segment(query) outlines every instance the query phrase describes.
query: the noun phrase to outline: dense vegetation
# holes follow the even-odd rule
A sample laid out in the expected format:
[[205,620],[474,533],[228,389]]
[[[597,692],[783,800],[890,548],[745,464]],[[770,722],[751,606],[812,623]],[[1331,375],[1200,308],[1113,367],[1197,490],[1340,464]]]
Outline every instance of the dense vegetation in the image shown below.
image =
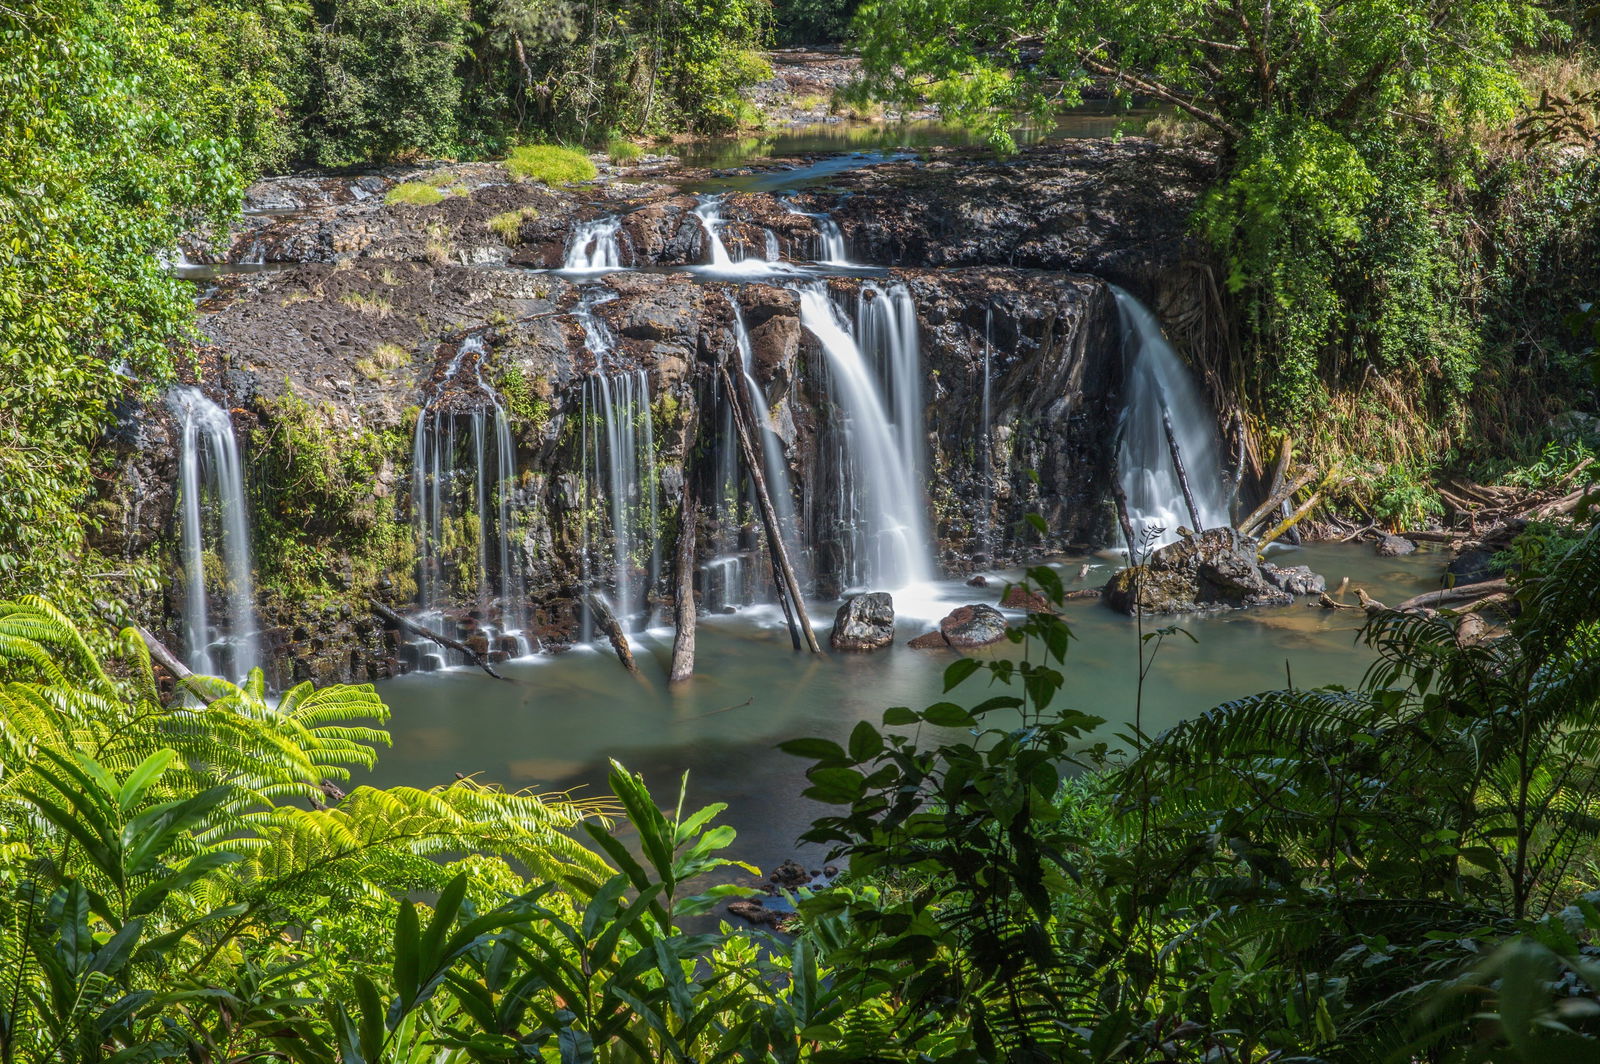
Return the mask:
[[1439,505],[1423,486],[1434,468],[1539,448],[1548,418],[1593,398],[1575,343],[1560,322],[1600,284],[1600,250],[1594,241],[1593,66],[1584,17],[1524,0],[1481,0],[1436,4],[1302,0],[1158,0],[1060,5],[1004,0],[963,3],[875,0],[856,22],[875,92],[930,97],[989,126],[998,145],[1007,146],[1004,112],[1020,107],[1045,110],[1099,85],[1170,109],[1157,124],[1164,134],[1202,143],[1217,153],[1221,171],[1194,222],[1218,257],[1238,342],[1213,365],[1226,404],[1240,408],[1265,436],[1289,428],[1324,457],[1376,463],[1354,498],[1383,523],[1419,522]]
[[[694,921],[746,887],[706,884],[734,837],[717,811],[660,810],[640,780],[616,768],[611,803],[507,794],[464,780],[428,791],[337,787],[374,758],[385,710],[368,688],[295,689],[270,706],[259,686],[192,678],[163,701],[138,633],[122,632],[102,659],[62,615],[40,601],[0,604],[0,986],[0,1054],[7,1060],[579,1061],[758,1060],[1144,1061],[1425,1059],[1576,1060],[1595,1056],[1600,969],[1583,940],[1600,928],[1594,878],[1600,840],[1599,530],[1530,566],[1519,586],[1520,615],[1494,640],[1462,638],[1452,617],[1375,616],[1364,633],[1378,660],[1358,687],[1267,692],[1226,704],[1163,735],[1095,736],[1099,719],[1061,705],[1073,635],[1058,615],[1040,612],[1014,631],[1015,655],[950,666],[947,690],[987,674],[992,692],[978,701],[886,710],[881,728],[861,722],[844,745],[807,738],[786,745],[812,761],[810,795],[839,809],[808,833],[851,860],[848,882],[799,899],[804,923],[785,937]],[[1163,628],[1138,640],[1140,670],[1178,630]],[[1044,595],[1060,600],[1060,579],[1046,568],[1029,574]],[[629,846],[609,826],[618,812],[632,825]]]

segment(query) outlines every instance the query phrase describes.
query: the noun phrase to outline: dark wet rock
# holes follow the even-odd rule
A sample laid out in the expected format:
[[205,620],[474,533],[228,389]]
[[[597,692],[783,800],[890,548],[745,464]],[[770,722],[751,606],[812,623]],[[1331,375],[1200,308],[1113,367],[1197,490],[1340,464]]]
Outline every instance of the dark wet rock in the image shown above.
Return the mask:
[[916,649],[948,649],[950,645],[943,633],[939,631],[934,631],[917,637],[907,642],[907,646]]
[[730,914],[737,916],[756,926],[763,926],[780,931],[784,930],[796,919],[796,915],[791,911],[770,907],[761,900],[754,898],[745,898],[730,902],[727,907]]
[[1157,549],[1145,565],[1121,570],[1107,585],[1101,600],[1116,611],[1132,614],[1141,608],[1146,613],[1166,614],[1292,603],[1294,596],[1273,585],[1256,559],[1256,542],[1230,528],[1215,528]]
[[1408,555],[1416,551],[1416,543],[1397,535],[1385,535],[1380,537],[1374,544],[1374,552],[1380,557],[1396,557]]
[[1507,571],[1504,565],[1496,562],[1496,552],[1480,547],[1468,547],[1460,551],[1449,563],[1446,572],[1452,579],[1452,586],[1459,586],[1487,581],[1505,576]]
[[959,607],[940,621],[940,631],[949,646],[958,649],[975,649],[995,644],[1007,638],[1006,620],[999,610],[984,603]]
[[890,645],[894,638],[894,613],[891,595],[884,592],[873,592],[848,598],[838,611],[829,641],[835,649],[858,651],[874,650]]
[[1054,611],[1054,606],[1044,594],[1021,586],[1011,586],[1000,600],[1003,607],[1022,610],[1032,613],[1045,613]]
[[773,887],[790,890],[795,890],[809,883],[815,875],[793,859],[786,859],[768,877],[768,881]]
[[967,586],[978,587],[984,587],[988,586],[989,582],[988,578],[981,574],[970,577],[966,582]]
[[1261,568],[1268,582],[1291,595],[1300,596],[1320,594],[1327,590],[1327,583],[1324,577],[1314,572],[1307,566],[1282,567],[1264,563]]

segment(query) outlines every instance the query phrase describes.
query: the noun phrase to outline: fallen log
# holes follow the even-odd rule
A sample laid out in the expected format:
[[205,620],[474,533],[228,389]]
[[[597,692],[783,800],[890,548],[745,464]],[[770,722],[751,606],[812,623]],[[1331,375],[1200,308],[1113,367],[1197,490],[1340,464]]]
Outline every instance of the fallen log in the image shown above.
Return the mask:
[[1397,612],[1408,612],[1424,609],[1440,609],[1460,603],[1470,602],[1499,594],[1510,594],[1509,582],[1504,578],[1491,580],[1425,593],[1406,600],[1394,607]]
[[369,596],[367,600],[372,611],[392,625],[462,654],[472,663],[496,679],[507,680],[504,676],[497,672],[487,657],[460,641],[433,630],[412,619],[405,617],[376,599]]
[[156,637],[143,626],[135,624],[130,626],[139,636],[146,646],[152,659],[159,664],[181,684],[194,676],[193,672]]
[[585,601],[592,617],[607,637],[620,662],[627,671],[637,675],[639,671],[626,634],[609,606],[600,595],[590,592],[585,592]]
[[1338,602],[1326,592],[1320,594],[1318,602],[1321,607],[1325,609],[1336,610],[1355,610],[1363,608],[1357,605]]
[[1257,550],[1262,551],[1268,545],[1296,526],[1321,501],[1323,494],[1338,479],[1339,471],[1336,467],[1329,471],[1308,499],[1259,539]]
[[693,674],[696,637],[696,609],[693,593],[693,580],[698,512],[698,501],[692,488],[693,478],[686,474],[680,515],[678,541],[675,562],[675,632],[668,683],[681,683]]
[[1171,418],[1169,409],[1164,406],[1162,411],[1164,429],[1175,471],[1188,512],[1195,530],[1203,531],[1205,527],[1197,508]]
[[762,464],[752,437],[752,427],[742,403],[742,392],[736,388],[725,364],[719,368],[733,417],[742,455],[754,486],[759,509],[767,535],[773,564],[778,571],[780,600],[786,600],[786,613],[790,620],[791,635],[799,648],[801,640],[812,653],[822,652],[810,623],[800,586],[791,564],[762,470]]
[[1283,504],[1315,479],[1317,475],[1315,469],[1308,467],[1292,481],[1269,495],[1268,499],[1237,526],[1242,535],[1250,535],[1255,528],[1263,523],[1282,508]]

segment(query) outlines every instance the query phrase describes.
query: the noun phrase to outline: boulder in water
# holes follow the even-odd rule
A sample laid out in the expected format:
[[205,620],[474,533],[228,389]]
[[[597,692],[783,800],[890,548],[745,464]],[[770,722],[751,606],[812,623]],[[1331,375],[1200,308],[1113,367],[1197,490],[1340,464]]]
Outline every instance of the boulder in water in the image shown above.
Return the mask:
[[982,574],[978,574],[969,578],[966,582],[967,586],[978,587],[987,587],[989,582],[987,577]]
[[949,644],[942,632],[935,631],[924,634],[908,641],[908,646],[915,649],[949,649]]
[[1304,565],[1289,567],[1282,567],[1264,563],[1261,568],[1268,582],[1279,589],[1292,595],[1301,596],[1320,594],[1327,590],[1327,583],[1325,578]]
[[1411,554],[1417,549],[1415,543],[1398,535],[1383,535],[1376,542],[1374,546],[1375,553],[1380,557],[1397,557]]
[[940,622],[940,632],[949,646],[959,649],[974,649],[995,644],[1007,638],[1007,628],[1004,616],[996,608],[983,604],[958,607]]
[[1001,605],[1008,608],[1022,610],[1031,613],[1040,613],[1053,612],[1054,606],[1044,594],[1021,586],[1012,586],[1005,593],[1001,601]]
[[894,638],[894,612],[891,595],[884,592],[872,592],[851,597],[845,601],[838,611],[830,639],[832,647],[840,650],[863,651],[879,649],[892,643]]
[[1264,569],[1256,560],[1256,541],[1224,526],[1211,529],[1156,550],[1145,565],[1122,570],[1107,585],[1102,599],[1113,608],[1130,615],[1141,609],[1147,613],[1179,613],[1292,603],[1293,596],[1270,582]]

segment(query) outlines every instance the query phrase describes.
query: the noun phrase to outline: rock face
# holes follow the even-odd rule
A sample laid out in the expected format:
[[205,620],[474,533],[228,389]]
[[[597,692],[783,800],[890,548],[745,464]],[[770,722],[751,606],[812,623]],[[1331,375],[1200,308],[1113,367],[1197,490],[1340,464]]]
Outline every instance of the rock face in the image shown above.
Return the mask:
[[[571,277],[556,272],[578,223],[616,215],[623,265],[676,267],[705,261],[709,251],[695,196],[646,169],[571,190],[513,181],[497,163],[381,170],[366,176],[268,179],[252,189],[245,219],[229,234],[185,246],[189,261],[211,264],[200,306],[205,390],[230,411],[250,475],[262,628],[277,663],[271,682],[375,679],[410,667],[409,641],[371,621],[369,595],[403,611],[418,600],[412,448],[420,409],[446,392],[468,338],[480,352],[462,371],[491,389],[511,427],[517,478],[504,488],[519,519],[512,551],[525,582],[527,630],[548,646],[572,640],[580,629],[582,584],[612,577],[592,460],[596,375],[645,381],[661,531],[672,530],[685,485],[700,491],[701,593],[713,559],[738,558],[746,584],[761,585],[770,569],[758,527],[715,512],[716,468],[740,463],[724,433],[719,367],[743,368],[733,326],[735,301],[749,336],[749,367],[793,485],[816,592],[831,595],[847,582],[839,460],[845,430],[821,344],[801,325],[798,294],[787,287],[648,270]],[[1112,539],[1115,517],[1108,500],[1122,376],[1119,314],[1105,278],[1126,285],[1174,322],[1206,322],[1186,280],[1197,267],[1187,219],[1208,159],[1133,139],[1027,151],[1006,165],[940,152],[929,166],[891,164],[854,171],[795,197],[732,191],[723,198],[721,235],[736,256],[775,245],[785,258],[812,258],[820,241],[816,212],[833,212],[860,262],[894,266],[884,277],[820,279],[846,318],[895,284],[909,291],[919,338],[932,544],[940,567],[953,573],[1006,565]],[[103,549],[156,559],[171,555],[176,459],[171,419],[159,405],[127,409],[104,445]],[[444,621],[465,639],[477,629],[482,574],[467,564],[445,573]],[[974,607],[961,624],[942,626],[941,645],[983,645],[1004,637],[1004,619],[990,607]],[[385,192],[407,181],[427,181],[445,193],[434,205],[386,204]],[[177,592],[142,607],[151,629],[171,639]],[[660,570],[647,575],[643,605],[660,607],[671,593]],[[1026,513],[1045,517],[1048,537],[1018,536]],[[601,365],[589,341],[592,328],[612,338]]]
[[949,646],[958,649],[975,649],[999,643],[1007,638],[1007,628],[1004,616],[994,607],[982,603],[959,607],[940,621],[940,632]]
[[1294,596],[1274,585],[1255,559],[1256,542],[1230,528],[1216,528],[1192,535],[1156,550],[1145,565],[1122,570],[1107,585],[1102,600],[1112,608],[1130,615],[1141,609],[1146,613],[1167,614],[1292,603]]
[[849,597],[838,610],[829,642],[834,649],[854,651],[877,650],[893,643],[895,631],[895,618],[891,595],[882,591]]

